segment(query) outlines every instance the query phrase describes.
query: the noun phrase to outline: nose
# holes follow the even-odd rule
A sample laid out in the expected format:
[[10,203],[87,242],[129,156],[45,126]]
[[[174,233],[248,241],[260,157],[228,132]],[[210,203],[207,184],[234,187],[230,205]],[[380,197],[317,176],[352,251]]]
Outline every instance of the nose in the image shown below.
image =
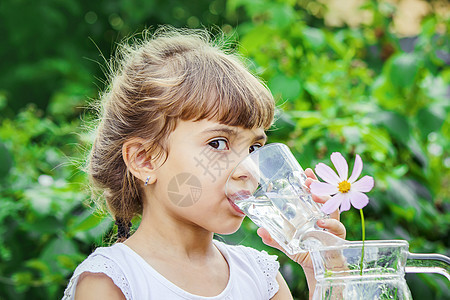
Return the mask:
[[246,166],[242,164],[238,164],[232,172],[232,173],[230,176],[233,180],[246,181],[250,178],[251,178],[251,174],[249,170]]
[[229,198],[233,198],[237,195],[248,194],[253,194],[256,190],[258,186],[259,172],[258,167],[251,161],[244,160],[236,166],[230,175],[227,181],[226,188],[226,193]]

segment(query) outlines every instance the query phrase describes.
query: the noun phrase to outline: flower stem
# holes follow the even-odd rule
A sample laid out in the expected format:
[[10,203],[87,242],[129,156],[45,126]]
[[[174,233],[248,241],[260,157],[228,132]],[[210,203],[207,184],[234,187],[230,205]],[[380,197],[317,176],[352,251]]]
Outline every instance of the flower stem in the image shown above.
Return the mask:
[[360,210],[361,219],[362,229],[362,240],[363,244],[362,245],[362,249],[360,265],[360,274],[362,277],[363,269],[364,251],[365,245],[365,226],[363,210],[361,208]]

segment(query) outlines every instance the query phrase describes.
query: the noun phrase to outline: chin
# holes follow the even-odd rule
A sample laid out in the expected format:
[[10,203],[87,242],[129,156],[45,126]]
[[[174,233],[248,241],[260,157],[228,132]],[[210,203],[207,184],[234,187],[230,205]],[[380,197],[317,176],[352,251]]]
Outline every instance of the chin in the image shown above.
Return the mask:
[[226,227],[228,228],[223,227],[223,226],[216,231],[213,231],[217,234],[225,235],[229,235],[234,233],[238,231],[241,226],[243,219],[237,224],[229,224],[231,225]]

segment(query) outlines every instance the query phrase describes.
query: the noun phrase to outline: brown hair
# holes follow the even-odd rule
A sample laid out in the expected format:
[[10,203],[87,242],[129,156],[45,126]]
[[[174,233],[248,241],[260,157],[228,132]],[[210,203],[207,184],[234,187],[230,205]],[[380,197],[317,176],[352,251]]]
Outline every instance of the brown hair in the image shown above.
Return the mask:
[[142,213],[142,196],[141,185],[129,171],[122,158],[122,146],[125,141],[133,137],[139,137],[147,141],[145,152],[164,154],[168,151],[166,143],[168,136],[175,128],[178,120],[191,120],[214,119],[221,123],[233,126],[239,126],[249,129],[260,127],[267,129],[271,126],[274,114],[274,100],[267,87],[247,70],[239,56],[227,50],[223,50],[225,43],[218,40],[212,41],[205,30],[180,30],[164,27],[151,36],[145,34],[142,40],[134,40],[131,46],[126,42],[119,47],[117,56],[113,59],[111,65],[115,70],[110,77],[109,87],[100,100],[100,112],[96,136],[89,159],[88,170],[92,183],[103,191],[107,206],[115,219],[126,227],[134,216]]

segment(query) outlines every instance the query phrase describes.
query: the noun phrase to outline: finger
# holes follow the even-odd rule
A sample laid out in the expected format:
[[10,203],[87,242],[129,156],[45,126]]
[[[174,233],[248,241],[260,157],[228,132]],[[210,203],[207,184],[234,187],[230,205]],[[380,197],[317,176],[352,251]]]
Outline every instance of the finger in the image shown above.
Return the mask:
[[268,231],[264,228],[258,228],[257,233],[261,238],[264,244],[275,248],[283,252],[284,252],[283,248],[273,239]]
[[309,177],[307,178],[306,179],[304,183],[306,187],[307,186],[309,189],[311,184],[314,180],[315,182],[315,180]]
[[[322,204],[326,202],[326,201],[331,198],[328,196],[319,196],[312,194],[312,197],[314,201],[318,203],[322,203]],[[307,178],[305,181],[305,186],[309,189],[312,182],[317,180],[313,180],[312,178]]]
[[266,229],[262,228],[258,228],[257,233],[262,239],[263,243],[267,245],[275,248],[285,253],[289,258],[298,263],[301,265],[303,265],[307,257],[307,253],[305,252],[298,253],[293,255],[288,254],[275,240],[273,240],[269,233]]
[[327,230],[331,233],[343,239],[345,239],[346,235],[346,229],[345,227],[339,220],[335,219],[324,219],[326,220],[321,220],[317,221],[317,225],[322,228]]
[[340,212],[338,208],[337,210],[330,214],[330,218],[333,219],[338,220],[339,222],[340,218]]
[[319,196],[312,194],[312,197],[315,202],[323,204],[328,201],[331,197],[329,196]]
[[307,168],[305,171],[305,175],[308,177],[314,179],[312,180],[317,180],[317,178],[315,174],[311,168]]

